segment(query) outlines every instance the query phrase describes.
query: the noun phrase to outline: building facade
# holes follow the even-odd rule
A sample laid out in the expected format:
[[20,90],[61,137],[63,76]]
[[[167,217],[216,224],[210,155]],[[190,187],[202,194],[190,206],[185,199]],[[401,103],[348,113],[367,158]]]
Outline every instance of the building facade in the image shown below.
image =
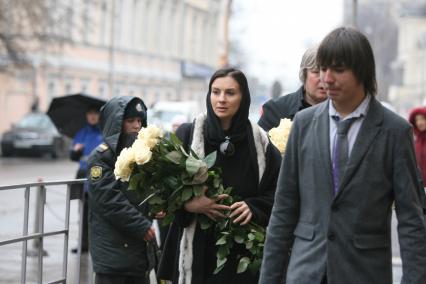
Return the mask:
[[69,39],[68,43],[45,46],[42,50],[30,54],[31,67],[23,69],[16,69],[12,72],[0,73],[0,131],[2,132],[30,110],[32,104],[37,100],[40,111],[46,111],[50,102],[54,97],[81,92],[107,99],[114,96],[133,95],[141,97],[149,106],[160,100],[196,100],[203,104],[208,79],[226,55],[227,47],[227,39],[224,32],[227,20],[228,0],[70,0],[72,9],[57,30],[58,33]]
[[397,59],[394,64],[396,69],[398,70],[399,78],[390,89],[390,99],[398,108],[402,115],[406,117],[412,108],[422,105],[426,105],[426,3],[423,1],[400,1],[398,8],[398,23],[399,31]]

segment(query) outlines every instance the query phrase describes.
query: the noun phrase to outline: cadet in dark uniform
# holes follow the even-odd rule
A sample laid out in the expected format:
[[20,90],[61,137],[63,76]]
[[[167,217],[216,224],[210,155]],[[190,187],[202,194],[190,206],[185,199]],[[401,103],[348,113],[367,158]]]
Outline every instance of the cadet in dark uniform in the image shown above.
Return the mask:
[[146,108],[142,100],[136,97],[126,96],[112,98],[101,110],[100,124],[103,135],[104,143],[97,147],[89,157],[88,166],[90,170],[89,175],[89,198],[90,206],[89,223],[90,251],[92,258],[94,271],[96,272],[95,284],[115,283],[138,284],[149,283],[146,277],[152,267],[148,259],[148,241],[155,240],[155,232],[150,219],[146,218],[145,209],[138,206],[140,200],[134,191],[127,190],[128,184],[116,179],[114,175],[114,167],[117,157],[122,149],[131,145],[142,126],[146,126]]

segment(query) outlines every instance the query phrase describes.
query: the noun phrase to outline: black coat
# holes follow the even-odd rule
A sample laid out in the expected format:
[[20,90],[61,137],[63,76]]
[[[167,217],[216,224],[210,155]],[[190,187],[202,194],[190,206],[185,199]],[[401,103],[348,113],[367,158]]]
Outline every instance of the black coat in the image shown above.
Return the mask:
[[285,95],[280,97],[276,99],[272,99],[266,102],[262,107],[263,112],[257,124],[262,127],[265,131],[269,131],[270,129],[278,126],[282,118],[287,118],[292,120],[295,114],[299,111],[305,108],[311,106],[304,101],[304,88],[302,85],[296,92]]
[[134,97],[121,97],[114,100],[108,109],[103,110],[104,119],[103,124],[103,136],[105,142],[96,148],[91,154],[88,161],[89,177],[89,200],[90,204],[89,225],[90,250],[95,273],[144,276],[149,268],[147,253],[147,244],[143,239],[146,232],[151,226],[151,222],[145,215],[144,209],[138,206],[140,200],[135,192],[127,190],[128,184],[115,179],[114,168],[117,157],[117,149],[119,142],[123,114],[126,106]]
[[[254,275],[247,271],[241,274],[236,274],[236,270],[238,262],[236,258],[237,251],[233,249],[228,257],[228,261],[223,270],[213,277],[212,273],[216,266],[216,256],[215,235],[212,229],[203,231],[197,223],[193,243],[192,283],[196,284],[201,283],[240,283],[249,284],[258,282],[258,275]],[[239,194],[252,210],[253,216],[252,220],[261,225],[266,226],[268,222],[272,206],[281,158],[277,149],[270,142],[267,147],[265,155],[266,161],[266,167],[259,186],[253,186],[254,191],[249,192],[244,188],[234,188],[235,192],[239,192]],[[159,279],[166,279],[178,283],[179,274],[178,270],[179,256],[180,253],[179,248],[184,228],[190,224],[194,217],[192,214],[182,210],[183,211],[176,215],[176,219],[172,224],[168,234],[160,264],[158,275]],[[186,148],[190,145],[192,124],[185,124],[180,127],[177,133]],[[235,168],[232,173],[243,179],[243,173],[241,173],[241,168]],[[244,177],[250,179],[253,177]]]

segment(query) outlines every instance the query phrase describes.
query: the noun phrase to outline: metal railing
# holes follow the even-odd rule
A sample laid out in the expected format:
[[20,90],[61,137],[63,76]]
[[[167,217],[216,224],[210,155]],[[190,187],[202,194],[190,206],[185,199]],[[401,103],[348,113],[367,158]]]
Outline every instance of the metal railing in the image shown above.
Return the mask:
[[[83,183],[87,179],[75,179],[71,180],[48,182],[40,182],[5,186],[0,186],[0,191],[7,190],[25,189],[24,206],[24,217],[22,236],[5,240],[0,240],[0,247],[5,245],[22,242],[22,252],[20,284],[26,284],[28,247],[28,241],[33,240],[38,243],[37,248],[38,263],[37,274],[37,284],[43,283],[43,256],[45,253],[43,246],[43,241],[45,237],[64,234],[63,258],[61,278],[47,283],[51,284],[56,283],[67,283],[68,242],[69,238],[70,210],[70,188],[71,184],[78,184]],[[46,198],[46,190],[50,187],[60,185],[66,186],[65,217],[63,229],[44,232],[44,218]],[[28,233],[29,223],[30,199],[30,190],[36,190],[35,221],[35,233]],[[76,283],[79,283],[80,275],[81,246],[82,236],[82,213],[83,207],[81,203],[80,206],[78,240],[78,253],[77,262]]]

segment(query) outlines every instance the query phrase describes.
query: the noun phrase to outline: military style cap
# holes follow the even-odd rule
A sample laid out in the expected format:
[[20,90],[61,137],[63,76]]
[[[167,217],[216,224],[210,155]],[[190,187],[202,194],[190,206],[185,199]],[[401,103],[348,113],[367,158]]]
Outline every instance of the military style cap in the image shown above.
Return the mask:
[[124,119],[139,117],[143,120],[145,119],[146,113],[146,109],[142,102],[138,100],[132,100],[127,106],[125,110],[124,117]]

